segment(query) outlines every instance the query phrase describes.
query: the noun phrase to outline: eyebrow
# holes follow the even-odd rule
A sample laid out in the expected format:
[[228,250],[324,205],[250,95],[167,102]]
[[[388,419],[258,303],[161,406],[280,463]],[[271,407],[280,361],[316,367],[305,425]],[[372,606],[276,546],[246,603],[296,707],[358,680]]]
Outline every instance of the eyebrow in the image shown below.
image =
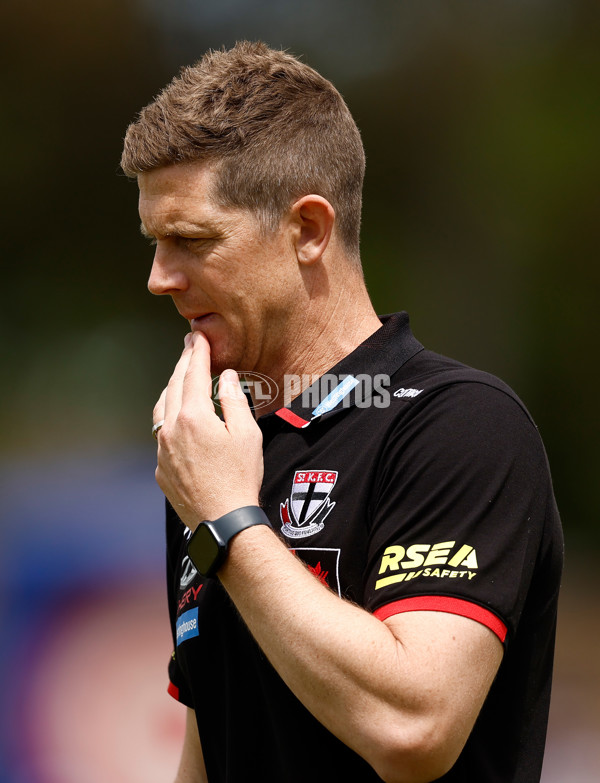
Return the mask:
[[[164,234],[165,237],[176,236],[184,236],[188,234],[203,233],[201,232],[213,233],[219,230],[218,226],[207,223],[200,223],[175,222]],[[155,235],[148,231],[143,223],[140,223],[140,231],[143,236],[148,239],[154,239]]]

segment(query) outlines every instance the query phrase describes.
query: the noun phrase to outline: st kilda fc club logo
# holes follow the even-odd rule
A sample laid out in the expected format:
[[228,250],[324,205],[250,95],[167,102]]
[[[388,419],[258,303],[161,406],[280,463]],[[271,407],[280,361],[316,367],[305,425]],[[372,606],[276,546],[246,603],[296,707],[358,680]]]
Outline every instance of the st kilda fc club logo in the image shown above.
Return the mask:
[[323,529],[325,520],[336,504],[328,499],[337,480],[338,471],[312,470],[295,471],[292,486],[291,496],[285,502],[280,504],[280,515],[282,523],[282,531],[285,536],[296,539],[311,536]]

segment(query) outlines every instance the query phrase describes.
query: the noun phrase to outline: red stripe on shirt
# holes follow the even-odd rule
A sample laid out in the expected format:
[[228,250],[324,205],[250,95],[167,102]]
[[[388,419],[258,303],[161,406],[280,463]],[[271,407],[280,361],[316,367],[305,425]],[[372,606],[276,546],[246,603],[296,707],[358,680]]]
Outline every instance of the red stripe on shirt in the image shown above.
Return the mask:
[[168,694],[178,701],[180,701],[179,694],[179,688],[176,686],[171,682],[169,682],[167,690]]
[[310,423],[309,421],[303,419],[299,416],[287,408],[282,408],[275,411],[275,414],[293,426],[297,428],[302,428]]
[[382,621],[396,614],[411,611],[436,611],[454,614],[470,618],[486,626],[496,634],[502,643],[506,640],[507,627],[494,613],[478,605],[465,600],[451,597],[431,595],[407,598],[390,603],[376,610],[373,614]]

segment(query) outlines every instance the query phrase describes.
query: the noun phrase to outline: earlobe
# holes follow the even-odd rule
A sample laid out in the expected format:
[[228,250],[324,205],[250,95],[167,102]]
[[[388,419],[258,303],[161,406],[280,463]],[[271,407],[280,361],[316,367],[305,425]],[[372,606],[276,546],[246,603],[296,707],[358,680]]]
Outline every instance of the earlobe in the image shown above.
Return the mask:
[[303,197],[294,203],[291,210],[292,220],[294,224],[294,240],[297,258],[300,263],[307,265],[313,264],[321,259],[330,241],[335,219],[335,212],[331,204],[324,198],[315,194],[311,194]]

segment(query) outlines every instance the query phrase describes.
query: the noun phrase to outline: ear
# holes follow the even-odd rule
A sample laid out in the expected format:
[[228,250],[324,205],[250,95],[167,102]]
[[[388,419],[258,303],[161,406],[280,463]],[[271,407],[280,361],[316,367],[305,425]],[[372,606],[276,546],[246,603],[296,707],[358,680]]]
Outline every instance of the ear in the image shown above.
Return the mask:
[[331,204],[324,198],[315,194],[310,194],[299,199],[291,206],[290,215],[293,231],[293,239],[297,257],[299,262],[306,265],[313,264],[321,259],[329,243],[332,233],[335,220],[335,212]]

